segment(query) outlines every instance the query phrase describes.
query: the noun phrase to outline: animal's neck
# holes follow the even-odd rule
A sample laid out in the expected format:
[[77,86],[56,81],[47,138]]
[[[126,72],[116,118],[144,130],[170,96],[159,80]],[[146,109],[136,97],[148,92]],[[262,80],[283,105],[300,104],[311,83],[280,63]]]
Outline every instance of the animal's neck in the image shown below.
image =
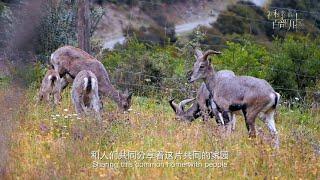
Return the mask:
[[205,78],[204,77],[204,81],[206,85],[206,86],[208,89],[211,95],[212,92],[211,89],[212,91],[214,83],[213,81],[215,74],[216,73],[213,67],[211,66],[210,66],[207,72],[207,74]]
[[99,86],[99,91],[100,89],[102,93],[110,98],[119,105],[121,104],[120,93],[109,81],[108,83],[104,83],[106,84],[102,87],[100,88]]

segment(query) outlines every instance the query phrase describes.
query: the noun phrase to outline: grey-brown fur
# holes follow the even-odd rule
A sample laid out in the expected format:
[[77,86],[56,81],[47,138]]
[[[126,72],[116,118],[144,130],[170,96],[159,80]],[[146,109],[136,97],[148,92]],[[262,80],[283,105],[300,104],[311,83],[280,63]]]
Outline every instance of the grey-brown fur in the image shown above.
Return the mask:
[[88,115],[90,111],[94,110],[95,116],[99,119],[101,119],[100,113],[101,105],[99,96],[98,91],[99,87],[97,82],[98,82],[97,78],[96,77],[91,71],[83,70],[78,73],[73,82],[71,96],[72,94],[72,101],[76,110],[77,114],[84,114]]
[[192,74],[189,80],[190,83],[199,79],[203,79],[212,96],[213,101],[216,103],[223,112],[228,112],[230,120],[233,111],[242,110],[245,118],[246,125],[248,129],[250,137],[256,137],[255,122],[256,117],[260,114],[261,119],[266,123],[270,131],[276,138],[276,145],[278,145],[278,140],[277,131],[275,127],[274,118],[275,109],[279,102],[280,95],[273,90],[269,83],[264,80],[248,76],[236,76],[232,78],[220,79],[216,79],[216,74],[208,58],[209,55],[214,54],[219,54],[221,53],[212,50],[202,53],[199,49],[196,53],[197,56],[197,60],[194,65]]
[[45,77],[43,78],[39,93],[39,101],[45,100],[48,104],[49,103],[51,102],[51,98],[52,96],[54,100],[54,104],[57,105],[60,103],[61,97],[61,80],[59,75],[55,70],[51,69],[49,69],[46,73]]
[[[178,104],[175,103],[173,99],[169,101],[169,102],[171,106],[175,112],[177,118],[181,120],[188,121],[192,121],[196,119],[201,116],[202,116],[203,120],[208,120],[208,119],[211,114],[212,117],[212,112],[209,104],[207,103],[210,103],[209,98],[210,94],[206,87],[204,83],[203,83],[197,92],[197,96],[196,99],[187,99],[182,101]],[[184,110],[184,106],[194,100],[196,100],[195,101],[190,108],[186,111]]]
[[193,103],[191,107],[186,111],[184,109],[184,105],[185,105],[195,100],[193,99],[187,99],[182,101],[178,104],[177,105],[174,101],[174,99],[170,99],[172,100],[169,100],[169,103],[173,110],[174,110],[176,118],[183,121],[187,121],[191,122],[195,120],[196,119],[201,116],[200,111],[199,105],[197,102]]
[[[55,51],[51,56],[51,60],[50,61],[54,68],[60,75],[64,79],[63,83],[65,87],[67,84],[72,82],[72,81],[79,72],[83,70],[88,70],[94,73],[98,80],[99,90],[99,94],[110,97],[114,101],[115,101],[120,109],[126,110],[130,108],[131,104],[131,98],[132,94],[127,92],[123,93],[115,89],[111,83],[107,72],[102,63],[84,51],[80,49],[70,46],[63,46]],[[68,80],[67,77],[71,77],[72,78]]]
[[171,106],[175,112],[177,118],[181,120],[190,121],[192,121],[196,119],[201,116],[202,117],[204,121],[206,121],[210,118],[211,118],[215,117],[218,124],[223,124],[223,119],[221,114],[218,110],[216,105],[215,104],[211,105],[210,97],[210,93],[207,88],[205,84],[203,82],[197,92],[197,95],[195,101],[189,109],[185,111],[184,109],[184,105],[188,103],[193,101],[195,99],[187,99],[182,101],[178,104],[175,103],[174,100],[170,100],[169,102]]

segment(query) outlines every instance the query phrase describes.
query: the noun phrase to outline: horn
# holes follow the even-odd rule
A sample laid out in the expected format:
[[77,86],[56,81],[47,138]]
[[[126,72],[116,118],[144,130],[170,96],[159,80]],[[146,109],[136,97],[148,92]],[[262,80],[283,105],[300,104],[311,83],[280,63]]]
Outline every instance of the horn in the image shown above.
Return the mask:
[[179,105],[180,109],[183,109],[183,106],[195,100],[195,98],[190,99],[192,98],[188,99],[186,99],[180,102]]
[[219,51],[212,50],[208,50],[204,53],[203,58],[204,61],[207,60],[208,56],[212,54],[221,54],[221,52]]
[[202,57],[203,56],[203,52],[198,48],[195,49],[195,54],[196,58]]
[[177,111],[180,110],[179,106],[173,101],[176,99],[172,98],[174,99],[169,100],[170,105],[175,112],[175,113],[179,112]]

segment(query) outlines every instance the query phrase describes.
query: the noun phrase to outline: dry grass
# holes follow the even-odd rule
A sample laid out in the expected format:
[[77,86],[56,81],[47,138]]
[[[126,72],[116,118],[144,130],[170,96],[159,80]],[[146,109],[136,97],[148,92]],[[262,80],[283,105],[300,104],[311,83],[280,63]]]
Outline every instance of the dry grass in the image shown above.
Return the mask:
[[[7,163],[9,162],[9,158],[10,144],[12,141],[11,134],[17,125],[16,119],[23,114],[24,110],[23,106],[19,106],[24,102],[24,91],[17,86],[13,86],[6,83],[4,86],[4,84],[0,85],[0,178],[6,175],[8,171]],[[0,81],[0,83],[4,81]]]
[[[204,123],[199,120],[193,123],[176,122],[172,111],[165,100],[161,101],[139,97],[133,99],[132,111],[128,114],[116,113],[114,103],[105,103],[105,109],[104,120],[101,128],[92,120],[83,118],[79,119],[73,115],[74,111],[68,94],[69,90],[65,91],[62,105],[54,109],[45,105],[36,105],[34,97],[35,91],[31,89],[27,96],[29,102],[27,106],[28,110],[25,116],[17,118],[19,125],[12,135],[14,139],[11,146],[7,178],[34,179],[60,179],[64,178],[71,179],[125,178],[146,179],[197,179],[212,178],[216,179],[222,177],[236,179],[243,178],[266,179],[315,179],[320,178],[319,149],[318,149],[320,137],[319,129],[320,115],[301,114],[297,111],[290,111],[284,108],[279,112],[277,126],[280,133],[281,146],[279,150],[275,150],[270,146],[266,135],[262,138],[248,139],[243,119],[238,120],[236,132],[223,138],[219,133],[214,122]],[[229,155],[227,160],[153,160],[136,160],[137,163],[146,162],[198,162],[203,164],[213,162],[223,162],[227,164],[227,168],[184,167],[144,168],[135,167],[125,168],[121,167],[115,168],[93,168],[93,161],[95,161],[91,156],[91,151],[106,152],[117,151],[168,152],[183,152],[203,151],[207,152],[216,151],[228,151]],[[111,162],[115,163],[126,162],[136,163],[135,161],[115,160],[104,159],[99,162]],[[259,122],[258,127],[263,125]]]

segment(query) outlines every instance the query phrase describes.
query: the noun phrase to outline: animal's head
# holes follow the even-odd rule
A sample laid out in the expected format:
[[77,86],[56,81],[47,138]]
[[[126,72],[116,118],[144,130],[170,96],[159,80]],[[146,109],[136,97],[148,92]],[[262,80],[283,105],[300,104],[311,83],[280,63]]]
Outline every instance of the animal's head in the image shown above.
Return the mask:
[[177,119],[182,120],[190,120],[185,111],[184,108],[185,105],[195,100],[194,98],[192,99],[187,99],[182,101],[178,104],[177,105],[174,101],[174,99],[169,100],[169,103],[172,108],[174,111]]
[[195,51],[195,55],[196,61],[193,66],[192,72],[190,72],[188,79],[189,83],[191,83],[199,79],[205,78],[212,70],[212,67],[210,62],[208,58],[209,55],[214,54],[220,54],[222,53],[217,51],[211,50],[209,50],[204,53],[201,50],[197,49]]
[[133,93],[132,92],[128,92],[128,90],[124,90],[126,91],[123,93],[119,93],[119,99],[120,97],[119,106],[122,110],[126,111],[130,108],[131,104],[132,97]]

